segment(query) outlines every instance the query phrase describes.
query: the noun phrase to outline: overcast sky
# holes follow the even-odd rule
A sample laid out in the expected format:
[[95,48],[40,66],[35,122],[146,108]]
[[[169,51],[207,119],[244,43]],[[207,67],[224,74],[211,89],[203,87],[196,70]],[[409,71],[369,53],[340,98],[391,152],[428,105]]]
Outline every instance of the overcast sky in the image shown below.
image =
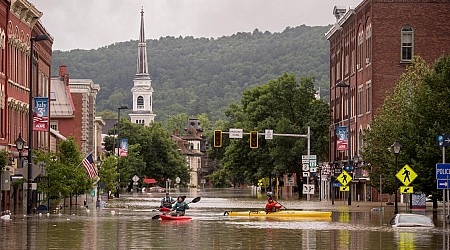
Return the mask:
[[57,50],[86,49],[94,49],[117,42],[137,40],[139,35],[140,15],[141,6],[144,8],[145,28],[146,38],[159,38],[163,36],[173,36],[218,37],[231,35],[238,32],[250,32],[257,28],[261,31],[280,32],[289,26],[294,27],[304,24],[312,26],[321,25],[326,25],[336,22],[332,12],[334,5],[356,7],[362,0],[59,0],[55,1],[43,0],[28,0],[44,13],[41,22],[54,39],[53,49]]

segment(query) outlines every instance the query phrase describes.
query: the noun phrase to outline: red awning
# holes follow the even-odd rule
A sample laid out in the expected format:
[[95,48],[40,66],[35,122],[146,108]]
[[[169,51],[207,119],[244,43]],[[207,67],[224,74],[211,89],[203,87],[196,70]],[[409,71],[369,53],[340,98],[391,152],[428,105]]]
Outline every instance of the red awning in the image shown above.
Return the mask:
[[148,178],[144,178],[144,182],[143,180],[144,183],[152,184],[157,183],[157,180],[155,179]]

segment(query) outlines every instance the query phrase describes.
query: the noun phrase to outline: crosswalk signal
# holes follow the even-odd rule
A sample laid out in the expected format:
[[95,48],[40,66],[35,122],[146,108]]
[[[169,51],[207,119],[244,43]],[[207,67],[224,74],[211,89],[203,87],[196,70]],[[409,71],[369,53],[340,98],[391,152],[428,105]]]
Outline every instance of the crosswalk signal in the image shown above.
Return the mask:
[[222,131],[220,130],[214,130],[214,147],[222,147]]
[[250,148],[258,148],[258,131],[251,131],[250,134]]

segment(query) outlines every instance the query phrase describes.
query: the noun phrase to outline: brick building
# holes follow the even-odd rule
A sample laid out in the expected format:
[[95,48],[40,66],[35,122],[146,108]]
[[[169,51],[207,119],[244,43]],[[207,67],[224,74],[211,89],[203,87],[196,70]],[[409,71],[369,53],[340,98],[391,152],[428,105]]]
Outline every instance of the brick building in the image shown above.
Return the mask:
[[[92,152],[94,156],[97,156],[99,147],[96,146],[102,143],[95,140],[98,139],[98,128],[104,122],[98,117],[96,121],[96,98],[97,94],[100,89],[100,85],[93,83],[92,79],[70,79],[67,73],[67,68],[63,64],[60,68],[58,77],[52,77],[51,82],[52,87],[51,98],[51,115],[50,126],[54,135],[54,142],[62,138],[57,136],[57,132],[65,138],[73,137],[79,148],[83,156],[86,156]],[[52,145],[52,147],[56,149],[56,145]]]
[[[15,0],[5,1],[1,0],[0,5],[0,150],[7,150],[9,157],[9,163],[1,174],[0,189],[1,211],[11,209],[9,201],[14,200],[14,208],[18,209],[22,201],[26,198],[26,194],[20,188],[12,189],[10,176],[19,173],[24,162],[20,159],[15,143],[20,134],[25,141],[25,148],[22,154],[23,159],[28,155],[27,149],[29,140],[28,135],[30,84],[30,58],[32,58],[31,68],[33,92],[32,97],[48,97],[50,89],[49,81],[53,39],[39,20],[43,14],[32,4],[25,0]],[[49,133],[33,131],[33,149],[49,150]],[[31,39],[39,35],[46,35],[49,39],[33,43],[33,53],[30,57]]]
[[[446,0],[364,0],[355,8],[335,7],[333,13],[336,17],[336,24],[326,33],[326,37],[330,44],[330,106],[332,110],[332,125],[330,129],[330,161],[342,164],[348,161],[347,150],[338,152],[336,130],[340,126],[348,126],[348,93],[350,97],[350,130],[351,139],[350,146],[352,159],[360,153],[364,142],[362,137],[366,129],[370,129],[370,125],[384,101],[387,93],[392,92],[406,66],[410,64],[415,55],[421,56],[429,63],[433,63],[435,59],[450,52],[450,25],[448,25],[450,17],[450,1]],[[368,189],[365,183],[368,179],[367,173],[371,169],[360,158],[355,166],[352,196],[355,199],[366,200],[371,196],[375,201],[377,193]],[[350,85],[350,93],[347,87],[341,88],[335,85],[341,82]]]

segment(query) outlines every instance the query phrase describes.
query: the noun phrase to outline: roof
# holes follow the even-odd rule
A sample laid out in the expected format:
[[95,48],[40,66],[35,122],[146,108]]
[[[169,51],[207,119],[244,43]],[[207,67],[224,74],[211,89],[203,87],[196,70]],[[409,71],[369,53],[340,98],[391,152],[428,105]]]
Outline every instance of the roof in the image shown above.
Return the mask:
[[52,77],[50,82],[51,86],[50,103],[50,116],[53,118],[70,118],[74,116],[75,108],[68,87],[60,77]]

